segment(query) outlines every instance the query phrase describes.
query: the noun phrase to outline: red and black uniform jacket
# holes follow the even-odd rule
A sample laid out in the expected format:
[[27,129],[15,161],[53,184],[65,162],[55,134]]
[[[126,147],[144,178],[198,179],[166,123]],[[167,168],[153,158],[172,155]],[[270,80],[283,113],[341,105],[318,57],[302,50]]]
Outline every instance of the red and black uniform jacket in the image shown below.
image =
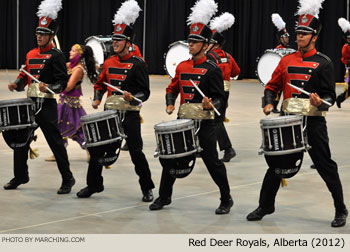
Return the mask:
[[210,56],[210,59],[215,61],[218,65],[222,71],[223,79],[227,81],[230,81],[230,77],[234,77],[240,74],[240,69],[236,62],[230,54],[221,49],[216,48],[208,52],[208,56]]
[[[146,101],[149,97],[150,93],[149,84],[149,78],[145,61],[142,58],[134,56],[130,53],[122,58],[116,55],[109,57],[104,63],[103,68],[98,80],[94,86],[95,93],[94,100],[98,100],[101,101],[104,93],[107,91],[109,96],[113,93],[120,94],[113,89],[102,83],[106,82],[122,90],[130,92],[133,96],[142,100],[142,101]],[[131,103],[132,105],[136,105],[139,103],[133,100]]]
[[212,104],[222,113],[226,107],[226,101],[222,74],[220,69],[215,62],[208,60],[206,56],[205,56],[195,62],[191,59],[181,62],[177,67],[175,76],[169,85],[166,89],[166,105],[174,105],[178,94],[180,94],[180,105],[184,103],[201,103],[203,98],[191,83],[190,79],[196,84],[206,97],[212,98]]
[[[274,97],[278,91],[282,90],[284,94],[283,97],[285,99],[293,97],[304,98],[309,98],[308,96],[289,86],[287,83],[290,83],[311,93],[316,93],[323,99],[333,104],[336,98],[335,87],[334,70],[332,61],[325,55],[313,49],[303,55],[300,51],[284,56],[279,63],[272,75],[271,79],[267,84],[265,88],[265,104],[273,104]],[[324,111],[328,110],[328,106],[323,103],[318,108],[319,110]]]
[[[66,65],[65,60],[63,53],[52,45],[42,48],[38,47],[33,49],[27,53],[26,58],[24,70],[28,72],[40,81],[41,81],[49,85],[47,86],[56,93],[59,93],[65,90],[67,84],[68,78]],[[25,73],[21,72],[15,82],[17,85],[16,91],[24,91],[24,86],[32,84],[30,83],[35,82],[28,76]]]
[[347,42],[346,45],[345,43],[342,49],[342,55],[341,59],[342,63],[346,66],[350,66],[350,46]]

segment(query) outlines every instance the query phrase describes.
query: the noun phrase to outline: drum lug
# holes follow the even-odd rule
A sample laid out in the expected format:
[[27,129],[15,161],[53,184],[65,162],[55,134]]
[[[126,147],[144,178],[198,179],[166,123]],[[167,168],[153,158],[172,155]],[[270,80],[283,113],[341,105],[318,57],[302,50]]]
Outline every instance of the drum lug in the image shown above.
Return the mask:
[[156,149],[153,155],[155,157],[153,158],[158,158],[159,157],[159,153],[158,149]]

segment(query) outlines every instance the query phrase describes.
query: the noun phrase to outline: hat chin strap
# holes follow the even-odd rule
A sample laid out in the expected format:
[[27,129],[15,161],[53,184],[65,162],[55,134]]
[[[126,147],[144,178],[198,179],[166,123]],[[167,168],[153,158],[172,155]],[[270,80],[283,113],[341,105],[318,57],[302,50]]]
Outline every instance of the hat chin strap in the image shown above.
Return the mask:
[[43,46],[40,47],[42,48],[46,48],[49,44],[50,43],[52,42],[51,36],[53,36],[50,32],[50,37],[47,43]]
[[203,44],[201,48],[196,54],[192,55],[194,57],[198,56],[202,51],[204,47],[205,43],[205,41],[203,41]]
[[309,47],[311,43],[313,38],[315,35],[313,32],[312,36],[309,41],[307,45],[303,47],[300,47],[302,54],[304,54],[304,51],[302,49]]

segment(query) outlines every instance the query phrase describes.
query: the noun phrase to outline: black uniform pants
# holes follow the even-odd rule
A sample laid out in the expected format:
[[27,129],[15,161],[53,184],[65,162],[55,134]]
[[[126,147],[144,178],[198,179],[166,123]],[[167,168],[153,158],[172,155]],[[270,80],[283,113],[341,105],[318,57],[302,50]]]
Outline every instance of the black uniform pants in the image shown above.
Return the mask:
[[[143,148],[143,143],[141,135],[141,131],[140,116],[139,112],[135,111],[126,112],[125,118],[122,124],[124,132],[127,136],[126,141],[128,145],[131,159],[135,167],[135,171],[139,178],[139,182],[142,191],[146,191],[154,188],[154,184],[151,178],[151,174],[148,163],[144,154],[142,150]],[[103,185],[102,169],[102,165],[98,164],[97,159],[104,153],[92,153],[88,169],[87,179],[87,183],[89,187],[94,187]],[[100,152],[104,152],[104,150],[100,150]]]
[[[342,211],[346,208],[344,204],[342,187],[338,172],[337,164],[331,159],[331,153],[329,147],[329,140],[327,130],[326,121],[324,117],[313,117],[309,116],[307,119],[307,135],[309,143],[312,147],[308,152],[318,172],[327,185],[329,191],[331,192],[336,210]],[[263,182],[260,194],[259,205],[264,208],[265,208],[275,205],[275,198],[280,185],[281,178],[274,174],[274,170],[269,168],[266,173]]]
[[[215,119],[216,124],[215,131],[216,131],[217,139],[219,145],[220,151],[225,150],[232,147],[232,145],[228,135],[226,129],[224,125],[225,116],[227,107],[226,108],[220,117]],[[229,96],[229,92],[225,92],[225,99],[228,100]]]
[[[221,201],[228,201],[230,197],[230,189],[229,185],[225,166],[222,161],[218,160],[218,155],[216,147],[216,139],[215,126],[214,121],[210,120],[208,121],[202,122],[201,128],[198,134],[200,145],[202,148],[201,156],[212,178],[219,188],[221,196]],[[169,173],[167,169],[163,169],[162,174],[159,191],[159,197],[164,198],[171,197],[174,183],[176,179],[172,177]]]
[[[56,159],[57,165],[62,177],[63,181],[67,181],[71,179],[73,175],[72,174],[69,167],[69,163],[66,149],[60,132],[58,128],[58,124],[57,103],[55,99],[44,99],[41,111],[35,116],[35,120],[38,125],[41,129],[50,148],[54,155]],[[29,177],[28,172],[28,167],[27,163],[28,157],[29,143],[21,148],[16,148],[14,151],[14,174],[15,178],[22,180]]]

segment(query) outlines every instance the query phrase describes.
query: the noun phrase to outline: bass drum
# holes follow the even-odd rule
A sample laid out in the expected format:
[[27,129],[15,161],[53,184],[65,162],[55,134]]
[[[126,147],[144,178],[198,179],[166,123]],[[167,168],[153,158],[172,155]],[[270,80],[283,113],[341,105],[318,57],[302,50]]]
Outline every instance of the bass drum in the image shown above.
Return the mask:
[[183,61],[188,59],[192,57],[191,56],[189,52],[189,44],[184,41],[178,41],[169,45],[169,49],[164,55],[165,64],[164,67],[165,70],[169,76],[171,78],[175,77],[175,72],[177,65]]
[[274,71],[282,57],[283,57],[290,54],[295,52],[295,50],[290,48],[283,48],[279,49],[267,49],[262,56],[257,58],[257,66],[256,75],[262,85],[265,86],[271,78]]
[[103,64],[106,59],[113,54],[112,43],[112,35],[105,35],[107,36],[99,35],[95,35],[97,36],[92,36],[88,37],[85,41],[85,45],[91,47],[93,51],[94,57],[96,62],[99,66]]

